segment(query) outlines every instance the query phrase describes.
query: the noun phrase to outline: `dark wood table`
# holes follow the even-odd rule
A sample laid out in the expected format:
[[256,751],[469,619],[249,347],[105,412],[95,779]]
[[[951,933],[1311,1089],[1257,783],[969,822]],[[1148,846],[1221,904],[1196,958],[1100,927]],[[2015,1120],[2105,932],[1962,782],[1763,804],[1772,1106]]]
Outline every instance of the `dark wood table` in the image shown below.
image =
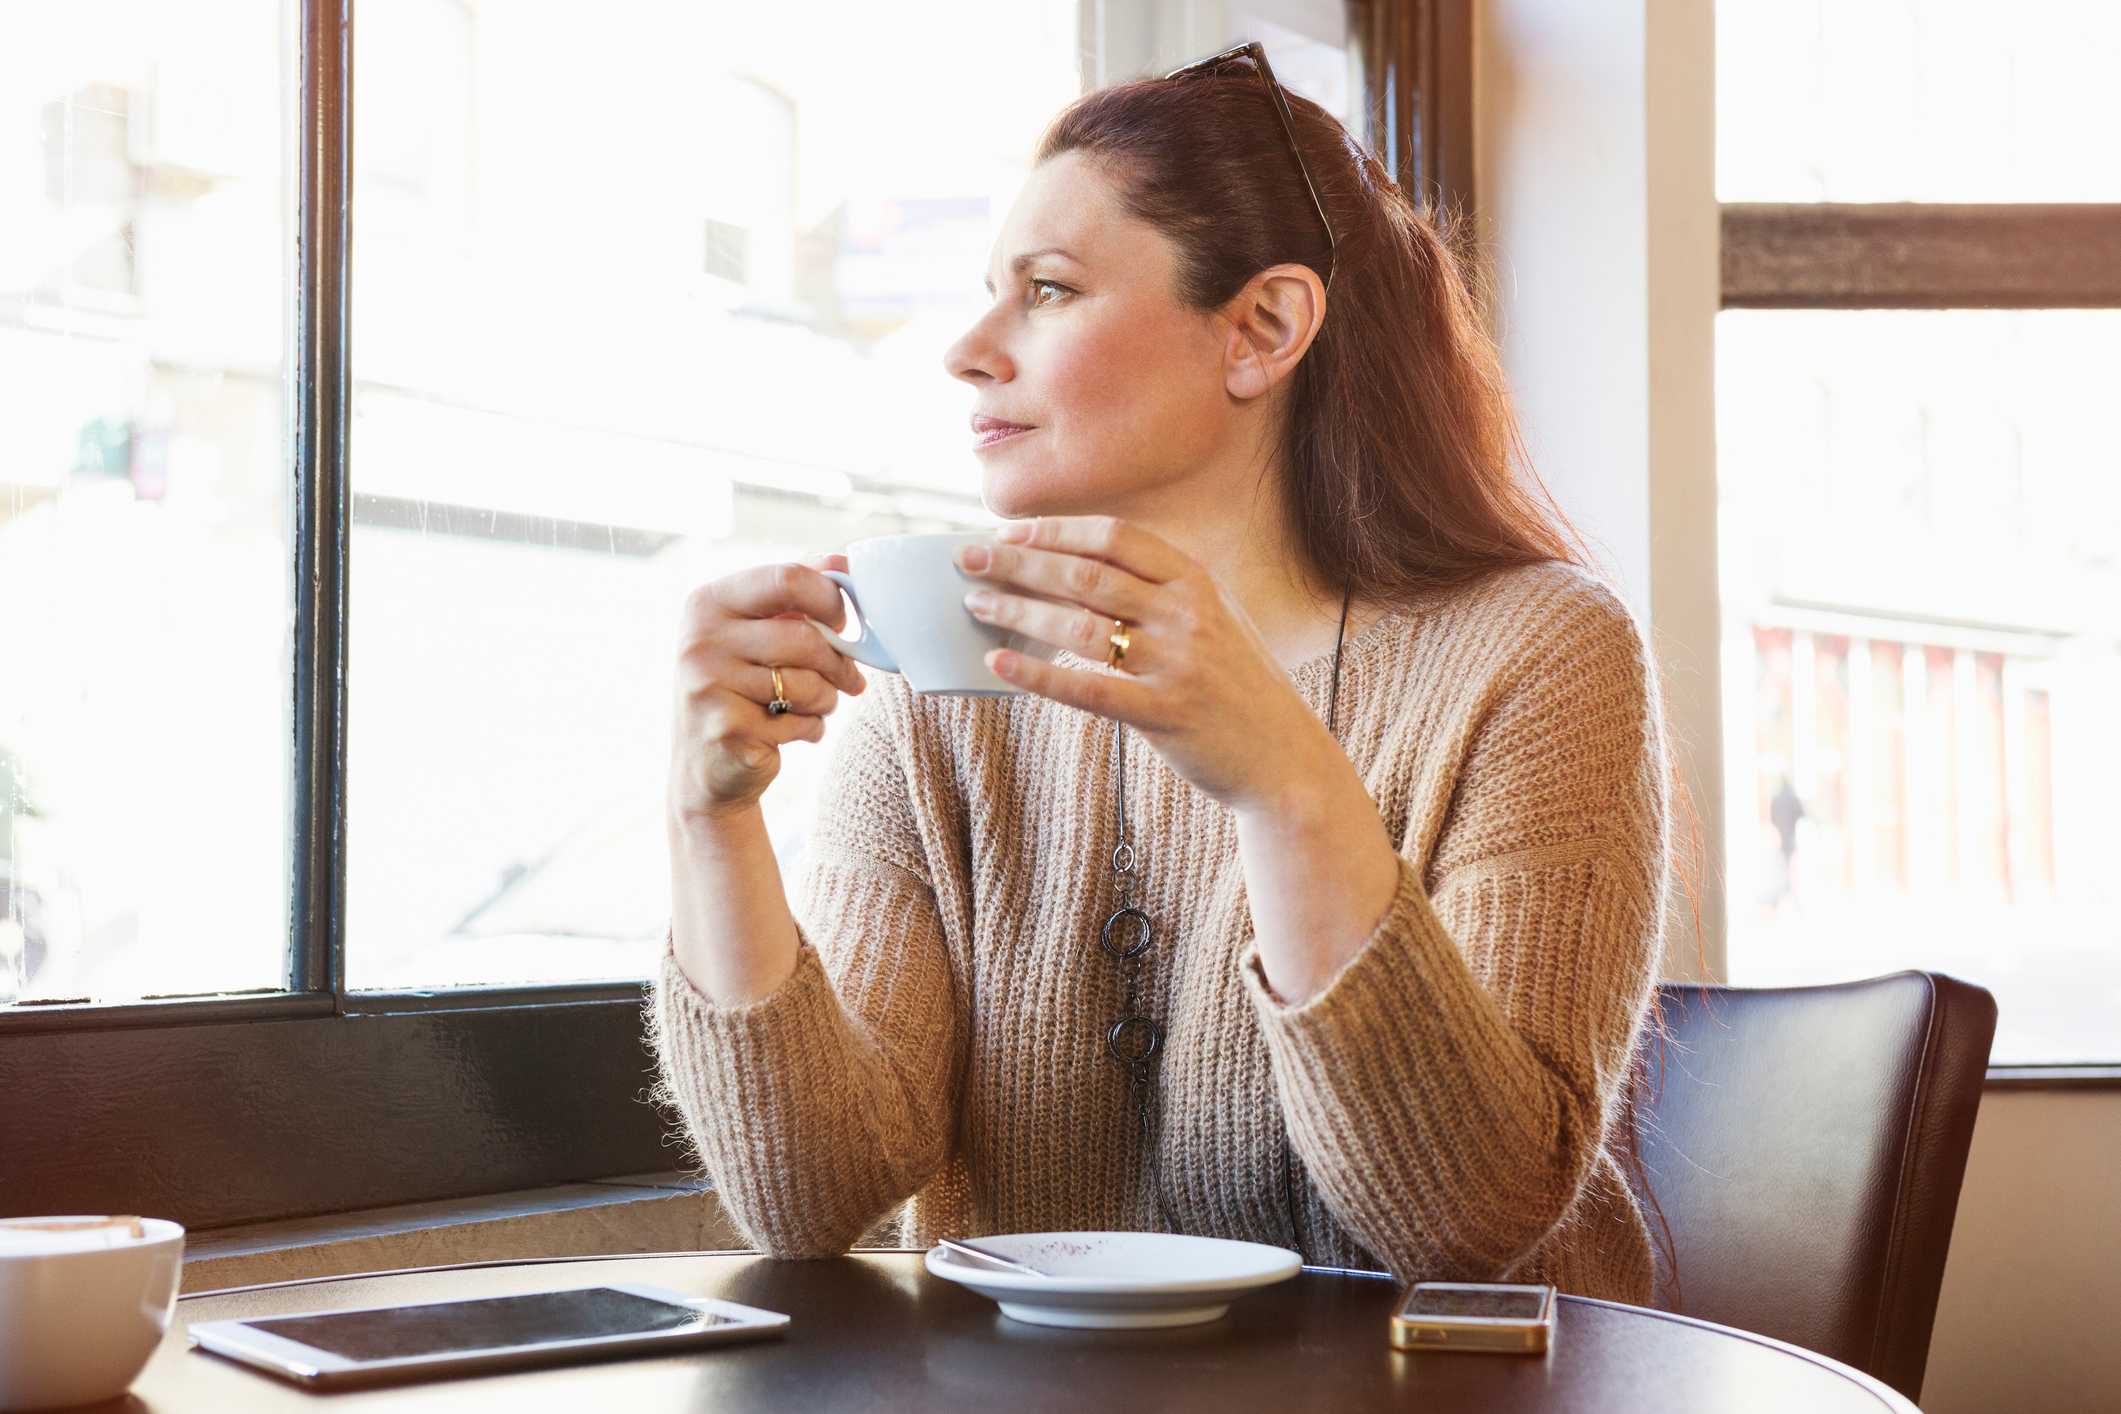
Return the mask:
[[[1635,1414],[1802,1410],[1805,1414],[1914,1410],[1888,1387],[1824,1357],[1739,1331],[1639,1308],[1564,1296],[1551,1349],[1543,1358],[1397,1352],[1386,1342],[1397,1287],[1384,1277],[1315,1270],[1239,1300],[1222,1321],[1172,1330],[1074,1331],[1024,1325],[1002,1317],[993,1302],[928,1274],[918,1253],[866,1252],[828,1261],[782,1262],[747,1254],[681,1254],[463,1266],[246,1288],[182,1299],[168,1335],[127,1399],[103,1407],[112,1411],[423,1410],[868,1411],[1153,1409],[1238,1414],[1251,1410],[1624,1411]],[[618,1360],[319,1396],[187,1346],[191,1321],[492,1295],[608,1282],[644,1282],[788,1313],[793,1319],[785,1337],[658,1358]]]

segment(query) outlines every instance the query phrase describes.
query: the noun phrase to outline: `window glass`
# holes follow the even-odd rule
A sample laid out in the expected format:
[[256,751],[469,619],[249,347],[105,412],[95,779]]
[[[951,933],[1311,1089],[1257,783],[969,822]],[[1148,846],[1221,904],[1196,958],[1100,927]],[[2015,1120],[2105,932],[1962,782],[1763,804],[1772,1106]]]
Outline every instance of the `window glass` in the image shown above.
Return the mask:
[[2121,780],[2121,459],[2106,423],[2121,311],[1727,311],[1718,318],[1717,361],[1731,979],[1749,986],[1845,979],[1906,967],[1943,970],[1990,987],[2000,1002],[1996,1063],[2107,1060],[2121,1047],[2121,875],[2111,862],[2112,813]]
[[0,49],[0,388],[9,391],[0,424],[0,1001],[118,1000],[286,985],[291,674],[284,336],[289,238],[292,7],[261,0],[226,0],[203,25],[194,10],[141,1],[84,0],[9,19]]
[[2121,202],[2121,91],[2121,6],[2077,0],[2022,0],[2005,6],[1964,0],[1902,0],[1892,4],[1815,0],[1721,0],[1717,7],[1717,188],[1721,200],[1751,202]]
[[[572,10],[400,0],[362,8],[357,45],[349,758],[348,979],[360,989],[641,977],[648,971],[670,913],[662,818],[678,608],[691,586],[751,564],[817,555],[867,535],[988,525],[966,423],[970,394],[942,371],[941,354],[981,308],[988,247],[1045,122],[1081,88],[1074,0],[935,4],[915,27],[889,6],[607,4],[588,25]],[[763,806],[784,871],[801,849],[829,740],[791,746]]]

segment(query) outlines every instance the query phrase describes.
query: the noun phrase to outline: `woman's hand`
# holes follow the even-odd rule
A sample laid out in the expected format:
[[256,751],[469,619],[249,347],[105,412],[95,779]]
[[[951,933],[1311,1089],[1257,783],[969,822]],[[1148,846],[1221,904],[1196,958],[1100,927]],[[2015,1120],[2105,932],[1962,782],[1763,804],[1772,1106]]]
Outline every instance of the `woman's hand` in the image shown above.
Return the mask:
[[983,568],[960,556],[959,567],[985,580],[1040,596],[1035,600],[997,588],[968,593],[966,606],[977,618],[1104,663],[1115,618],[1128,625],[1129,646],[1118,674],[1066,668],[997,648],[986,662],[1003,680],[1045,697],[1133,726],[1182,777],[1232,810],[1279,809],[1318,761],[1321,746],[1339,750],[1249,620],[1202,566],[1149,530],[1110,517],[1058,516],[1003,526]]
[[[806,617],[843,629],[846,617],[837,585],[819,571],[848,568],[844,555],[830,554],[805,563],[753,566],[696,588],[686,599],[682,615],[676,676],[675,730],[668,797],[674,823],[685,827],[753,806],[780,771],[780,747],[790,741],[822,741],[825,717],[836,708],[840,691],[858,694],[867,686],[854,661],[833,649]],[[772,668],[778,666],[791,710],[776,717],[764,705],[774,698]]]

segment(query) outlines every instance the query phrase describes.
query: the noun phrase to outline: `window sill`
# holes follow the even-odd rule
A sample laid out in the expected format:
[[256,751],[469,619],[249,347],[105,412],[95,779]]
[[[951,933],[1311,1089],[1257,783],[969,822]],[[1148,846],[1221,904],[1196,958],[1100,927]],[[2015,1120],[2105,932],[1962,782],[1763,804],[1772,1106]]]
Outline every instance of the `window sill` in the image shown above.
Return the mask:
[[508,1193],[194,1232],[188,1235],[181,1287],[182,1294],[265,1283],[467,1262],[585,1255],[741,1249],[747,1245],[704,1180],[678,1172],[633,1175]]
[[1985,1085],[1986,1090],[2046,1090],[2055,1089],[2092,1090],[2121,1088],[2121,1063],[2078,1065],[2001,1065],[1988,1067]]
[[[466,1262],[632,1253],[746,1249],[747,1245],[706,1181],[681,1172],[632,1175],[479,1197],[387,1207],[295,1220],[195,1231],[189,1235],[181,1288],[184,1294],[249,1285]],[[2121,1089],[2121,1065],[1990,1067],[1986,1090]]]

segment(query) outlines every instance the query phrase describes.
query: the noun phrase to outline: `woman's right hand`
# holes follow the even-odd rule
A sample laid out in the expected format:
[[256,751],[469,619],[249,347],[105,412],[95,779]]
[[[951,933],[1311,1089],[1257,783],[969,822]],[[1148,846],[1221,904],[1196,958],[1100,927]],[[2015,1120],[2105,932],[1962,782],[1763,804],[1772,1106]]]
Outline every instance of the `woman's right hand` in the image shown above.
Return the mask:
[[[669,803],[678,825],[706,822],[753,806],[780,772],[780,746],[795,741],[822,741],[825,717],[836,708],[841,690],[859,695],[867,685],[854,661],[831,647],[807,618],[845,631],[845,614],[839,589],[821,570],[847,570],[845,555],[830,554],[808,562],[754,566],[699,586],[688,595],[682,612],[676,679],[676,716]],[[774,696],[771,668],[779,667],[791,711],[775,717],[764,707]]]

